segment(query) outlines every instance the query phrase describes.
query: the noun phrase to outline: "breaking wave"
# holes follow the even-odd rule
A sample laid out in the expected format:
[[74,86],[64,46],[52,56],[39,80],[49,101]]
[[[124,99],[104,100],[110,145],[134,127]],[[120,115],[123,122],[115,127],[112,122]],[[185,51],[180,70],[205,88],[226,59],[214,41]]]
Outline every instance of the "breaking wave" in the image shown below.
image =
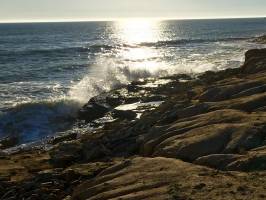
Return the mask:
[[18,143],[21,144],[31,142],[47,136],[50,136],[57,132],[66,130],[71,127],[75,119],[77,111],[80,106],[79,102],[68,100],[62,98],[62,99],[42,101],[19,104],[3,112],[0,112],[0,136],[4,137],[8,136],[17,137]]
[[[109,91],[111,90],[130,83],[131,82],[139,79],[153,77],[165,76],[169,74],[172,68],[161,65],[160,68],[152,69],[153,68],[125,66],[117,64],[114,60],[110,59],[104,59],[104,61],[99,61],[99,63],[106,63],[101,66],[95,66],[92,68],[90,68],[90,74],[86,75],[85,75],[83,79],[76,84],[73,85],[68,93],[68,97],[82,103],[86,103],[89,99],[103,92]],[[96,70],[100,67],[101,70],[99,71]],[[93,76],[91,74],[95,74]]]

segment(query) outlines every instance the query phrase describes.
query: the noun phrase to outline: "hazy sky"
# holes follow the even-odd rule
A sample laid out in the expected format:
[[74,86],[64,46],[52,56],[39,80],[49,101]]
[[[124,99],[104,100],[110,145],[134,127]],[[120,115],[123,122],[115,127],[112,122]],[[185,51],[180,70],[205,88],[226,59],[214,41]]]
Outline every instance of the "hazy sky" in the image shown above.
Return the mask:
[[228,17],[245,17],[266,16],[266,0],[0,0],[0,21],[29,21],[70,20],[103,19],[125,18],[138,17],[189,18],[205,18]]

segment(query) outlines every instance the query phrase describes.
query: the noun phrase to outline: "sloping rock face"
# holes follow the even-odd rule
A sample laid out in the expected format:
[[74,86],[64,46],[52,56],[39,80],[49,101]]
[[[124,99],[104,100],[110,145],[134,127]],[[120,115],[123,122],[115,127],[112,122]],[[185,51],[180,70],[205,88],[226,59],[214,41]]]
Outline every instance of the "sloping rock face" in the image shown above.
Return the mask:
[[[246,53],[246,61],[241,68],[215,72],[207,72],[195,78],[180,82],[180,76],[166,77],[171,81],[154,88],[146,88],[145,83],[135,82],[128,86],[94,98],[81,110],[80,117],[89,123],[97,118],[102,117],[107,113],[117,116],[118,120],[107,122],[101,127],[85,134],[76,133],[70,137],[65,136],[50,143],[54,144],[50,150],[28,150],[9,155],[0,152],[0,199],[49,199],[98,200],[112,199],[116,200],[143,199],[161,200],[170,199],[176,200],[225,199],[266,199],[266,49],[251,50]],[[136,119],[136,113],[129,111],[115,111],[117,106],[138,101],[144,102],[152,100],[165,100],[158,108],[144,111],[140,117]]]
[[[238,72],[234,75],[222,80],[212,82],[211,86],[203,84],[203,86],[197,86],[193,88],[195,94],[184,107],[174,108],[166,114],[165,118],[157,122],[147,133],[142,135],[142,139],[140,147],[140,153],[144,156],[160,156],[180,159],[198,164],[204,165],[218,169],[247,171],[258,170],[265,170],[265,151],[262,147],[266,146],[266,134],[265,130],[266,118],[265,112],[266,104],[266,94],[264,88],[266,81],[265,75],[266,63],[266,52],[263,48],[262,50],[251,50],[246,53],[246,61],[242,68],[243,72]],[[247,68],[247,61],[250,62],[249,70],[249,74],[245,75]],[[179,95],[172,97],[178,102]],[[252,150],[259,148],[255,154]],[[208,84],[211,81],[207,80]],[[202,81],[205,81],[203,77]]]
[[[144,158],[138,157],[131,160],[126,161],[105,170],[92,180],[84,182],[75,188],[72,198],[74,200],[88,199],[89,200],[103,200],[112,199],[116,200],[121,199],[125,200],[142,199],[158,200],[165,199],[233,199],[238,195],[243,198],[259,199],[264,195],[265,179],[254,180],[246,174],[242,173],[224,172],[218,172],[204,167],[200,167],[177,160],[158,157],[154,158]],[[248,181],[248,187],[246,184]]]
[[228,154],[239,153],[265,145],[266,134],[265,127],[266,115],[262,113],[258,114],[253,113],[249,114],[237,110],[229,109],[223,109],[192,117],[183,119],[166,126],[165,125],[162,131],[162,127],[155,127],[145,135],[142,145],[142,154],[146,156],[150,155],[155,156],[173,157],[189,161],[193,161],[200,157],[212,154]]

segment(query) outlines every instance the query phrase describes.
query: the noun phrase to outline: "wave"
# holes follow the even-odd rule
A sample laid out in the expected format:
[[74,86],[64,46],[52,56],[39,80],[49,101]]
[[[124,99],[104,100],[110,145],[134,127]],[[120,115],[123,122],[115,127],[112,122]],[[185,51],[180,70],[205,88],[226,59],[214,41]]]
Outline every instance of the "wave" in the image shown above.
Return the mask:
[[145,42],[138,44],[138,46],[145,47],[162,47],[166,46],[167,47],[179,45],[191,44],[202,43],[222,42],[239,41],[243,40],[247,40],[251,38],[239,37],[235,37],[233,38],[229,38],[211,39],[189,39],[171,40],[162,41],[152,42]]
[[[148,66],[127,66],[122,63],[117,63],[117,61],[111,58],[98,58],[97,63],[99,63],[99,67],[98,65],[91,66],[89,74],[84,76],[80,81],[71,87],[68,94],[69,98],[73,99],[82,103],[86,103],[89,99],[101,93],[120,87],[120,86],[128,84],[133,81],[145,78],[166,76],[173,73],[175,67],[170,67],[162,64],[161,66],[156,68],[152,68]],[[100,67],[100,71],[98,70]]]
[[[1,112],[0,113],[0,138],[13,135],[18,138],[19,144],[23,144],[41,140],[48,136],[52,136],[57,133],[67,131],[75,124],[78,111],[89,99],[99,94],[129,83],[130,82],[137,79],[150,77],[154,76],[163,75],[163,70],[157,71],[159,74],[148,69],[135,68],[118,66],[110,60],[102,60],[98,63],[105,63],[105,64],[99,73],[98,71],[97,76],[91,76],[91,74],[86,75],[82,80],[72,86],[64,98],[58,98],[42,101],[37,101],[18,104]],[[94,66],[91,70],[95,69],[97,71],[98,66]]]
[[14,136],[18,138],[19,144],[27,143],[41,139],[54,134],[58,132],[66,130],[72,126],[75,120],[77,111],[81,107],[80,103],[75,101],[62,98],[62,99],[42,101],[19,104],[0,113],[0,137]]
[[[99,94],[129,83],[130,82],[142,78],[156,77],[179,73],[200,73],[200,72],[213,69],[216,70],[217,62],[211,61],[207,54],[203,54],[208,57],[196,60],[184,60],[170,65],[161,61],[159,67],[144,66],[126,66],[124,62],[119,61],[114,58],[97,57],[95,61],[96,66],[90,66],[88,75],[84,76],[80,82],[73,84],[65,98],[60,98],[53,100],[42,101],[19,104],[1,113],[0,114],[0,137],[11,135],[18,135],[20,143],[26,143],[38,140],[47,136],[69,129],[74,123],[77,112],[82,105],[87,102],[90,98]],[[142,43],[135,46],[119,45],[117,47],[109,45],[95,44],[88,47],[78,47],[44,50],[35,50],[30,53],[44,53],[48,54],[57,52],[83,52],[88,53],[92,51],[96,52],[103,48],[105,49],[120,48],[137,48],[141,46],[159,47],[181,45],[189,43],[218,42],[229,41],[246,40],[249,38],[223,38],[225,39],[209,40],[198,39],[190,40],[179,40],[161,41],[150,43]],[[128,62],[128,65],[133,63]]]
[[88,48],[82,47],[70,47],[66,48],[59,48],[41,49],[32,49],[24,50],[14,51],[10,51],[0,50],[1,54],[13,54],[18,55],[16,54],[23,55],[36,55],[40,54],[45,55],[62,54],[67,53],[85,53],[89,51]]
[[192,44],[202,43],[221,42],[227,42],[234,41],[247,40],[251,38],[241,37],[234,37],[230,38],[210,39],[188,39],[170,40],[151,42],[145,42],[137,44],[125,44],[127,43],[114,45],[102,44],[93,44],[86,46],[69,47],[63,48],[58,48],[36,49],[31,49],[15,51],[8,51],[1,49],[0,50],[1,55],[8,55],[12,54],[17,55],[41,55],[48,56],[66,54],[72,54],[76,53],[80,54],[85,53],[95,53],[100,52],[104,50],[109,50],[123,48],[128,48],[149,47],[168,47],[181,45]]
[[95,45],[90,45],[88,48],[88,50],[100,50],[105,49],[106,50],[110,50],[117,47],[114,47],[116,46],[101,44],[93,44]]
[[31,55],[29,56],[38,55],[51,56],[55,55],[57,56],[63,54],[75,54],[75,53],[79,54],[93,52],[98,52],[104,50],[110,50],[114,48],[113,46],[109,45],[104,45],[98,44],[100,45],[93,45],[86,47],[76,47],[58,48],[40,49],[31,49],[15,51],[8,51],[1,49],[0,50],[0,54],[3,55],[24,55],[22,56]]

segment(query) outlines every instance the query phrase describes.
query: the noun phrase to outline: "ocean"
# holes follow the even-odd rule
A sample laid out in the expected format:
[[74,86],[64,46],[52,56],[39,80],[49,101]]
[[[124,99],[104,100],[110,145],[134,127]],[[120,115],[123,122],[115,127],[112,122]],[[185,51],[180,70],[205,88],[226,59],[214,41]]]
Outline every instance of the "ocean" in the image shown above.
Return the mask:
[[204,20],[172,20],[168,21],[134,20],[111,22],[84,22],[0,24],[0,139],[12,135],[18,135],[22,144],[40,140],[71,128],[76,112],[92,97],[100,93],[141,78],[156,77],[181,73],[198,74],[208,70],[222,70],[228,68],[240,67],[244,60],[244,53],[247,49],[264,47],[263,45],[252,43],[251,38],[265,34],[266,30],[266,18],[258,19],[226,19]]

